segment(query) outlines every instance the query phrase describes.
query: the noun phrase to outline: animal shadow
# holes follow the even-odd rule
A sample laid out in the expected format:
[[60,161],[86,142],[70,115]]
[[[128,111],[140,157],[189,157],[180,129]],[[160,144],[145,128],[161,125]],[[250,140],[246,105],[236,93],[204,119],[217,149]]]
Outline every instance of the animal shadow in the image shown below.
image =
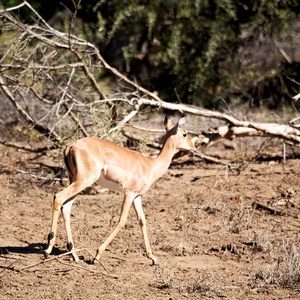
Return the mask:
[[[38,243],[33,243],[31,244],[27,242],[27,246],[4,246],[0,247],[0,255],[11,254],[43,254],[44,249],[46,249],[46,244]],[[59,255],[65,252],[55,247],[54,247],[52,252],[51,254],[55,255]]]

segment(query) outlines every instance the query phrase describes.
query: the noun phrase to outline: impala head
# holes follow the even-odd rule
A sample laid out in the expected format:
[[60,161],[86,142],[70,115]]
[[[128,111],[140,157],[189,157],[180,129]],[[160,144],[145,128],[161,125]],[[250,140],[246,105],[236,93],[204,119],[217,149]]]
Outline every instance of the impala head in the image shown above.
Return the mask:
[[170,117],[168,116],[165,117],[164,125],[166,130],[166,140],[171,138],[173,142],[178,150],[188,151],[194,149],[195,149],[195,145],[193,143],[189,138],[187,133],[186,132],[181,126],[184,122],[184,114],[180,119],[177,124],[174,124]]

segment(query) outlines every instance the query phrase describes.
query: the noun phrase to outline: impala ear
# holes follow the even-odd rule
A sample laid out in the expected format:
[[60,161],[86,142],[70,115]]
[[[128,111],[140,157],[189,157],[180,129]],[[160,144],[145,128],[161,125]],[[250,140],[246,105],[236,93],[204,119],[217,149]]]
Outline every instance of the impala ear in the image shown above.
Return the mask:
[[185,122],[185,115],[182,115],[176,125],[174,126],[177,133],[179,127],[181,127]]
[[166,130],[167,131],[171,130],[174,126],[174,124],[170,117],[168,116],[166,116],[164,121],[164,125]]
[[181,127],[185,122],[185,115],[182,115],[178,122],[178,125]]

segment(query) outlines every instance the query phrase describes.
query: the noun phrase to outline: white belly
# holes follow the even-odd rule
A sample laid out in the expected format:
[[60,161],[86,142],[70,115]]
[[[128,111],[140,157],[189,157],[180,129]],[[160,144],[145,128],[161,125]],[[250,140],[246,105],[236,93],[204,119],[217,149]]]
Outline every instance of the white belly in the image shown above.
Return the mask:
[[121,185],[118,184],[112,181],[105,179],[104,175],[103,174],[102,172],[99,178],[99,179],[95,182],[99,185],[105,188],[116,191],[121,191],[123,190]]

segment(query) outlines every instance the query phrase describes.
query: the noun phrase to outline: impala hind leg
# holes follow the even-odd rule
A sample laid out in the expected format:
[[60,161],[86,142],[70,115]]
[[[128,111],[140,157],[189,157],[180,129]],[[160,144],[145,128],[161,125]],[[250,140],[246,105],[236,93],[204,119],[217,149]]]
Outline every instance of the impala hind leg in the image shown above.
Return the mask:
[[[84,189],[89,186],[94,182],[86,182],[85,184],[77,182],[76,181],[72,183],[68,186],[68,187],[59,193],[55,195],[53,205],[53,210],[51,230],[48,236],[48,246],[44,253],[45,258],[47,258],[52,251],[53,247],[55,243],[57,227],[58,220],[63,204],[68,205],[69,201],[71,201],[72,202],[76,195]],[[68,233],[68,229],[70,233],[71,231],[70,226],[66,224],[67,231],[67,235]],[[68,207],[67,205],[67,209],[65,213],[67,216]],[[71,237],[68,234],[68,242],[70,242],[69,238]],[[73,256],[75,260],[77,259]],[[67,221],[68,223],[69,225],[69,221]],[[70,206],[69,209],[71,208]]]
[[124,226],[126,222],[128,215],[129,210],[132,203],[136,195],[132,193],[126,193],[123,200],[121,212],[119,221],[117,226],[114,230],[106,240],[99,248],[97,251],[97,255],[93,261],[94,264],[97,259],[98,261],[106,248],[111,242],[117,234]]
[[[68,251],[70,251],[74,250],[74,244],[71,231],[70,220],[71,208],[73,203],[75,199],[73,199],[71,200],[62,206],[62,209],[61,209],[65,226],[65,227],[67,234],[67,247]],[[75,262],[78,262],[79,260],[77,253],[73,252],[72,255]]]
[[136,198],[135,198],[133,203],[136,214],[144,239],[146,250],[147,257],[152,260],[152,264],[155,265],[159,264],[158,263],[158,261],[156,257],[152,253],[149,241],[146,228],[146,221],[142,206],[141,198],[140,196]]

